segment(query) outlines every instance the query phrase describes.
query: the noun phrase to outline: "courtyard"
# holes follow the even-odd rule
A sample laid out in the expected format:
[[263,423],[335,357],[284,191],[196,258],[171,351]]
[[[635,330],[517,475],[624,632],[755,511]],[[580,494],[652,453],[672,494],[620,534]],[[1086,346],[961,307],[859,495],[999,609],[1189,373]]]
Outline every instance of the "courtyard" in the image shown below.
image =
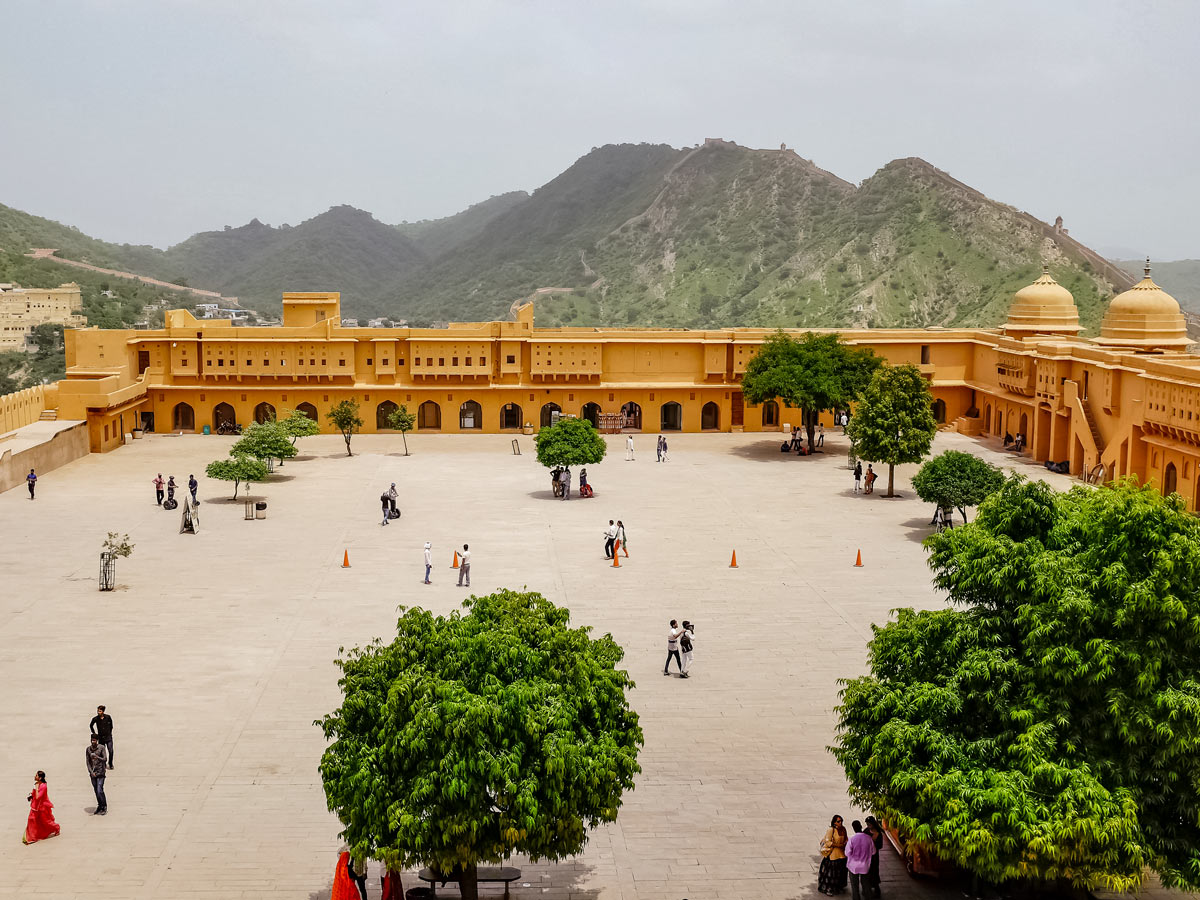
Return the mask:
[[[0,716],[5,724],[5,765],[0,771],[0,815],[12,838],[0,845],[0,897],[95,898],[328,898],[339,842],[316,769],[325,741],[313,721],[340,703],[333,660],[340,649],[393,634],[397,605],[419,605],[443,615],[461,606],[452,552],[471,544],[473,593],[526,586],[571,609],[572,623],[615,635],[637,687],[630,696],[646,736],[636,790],[626,795],[617,823],[596,830],[582,856],[556,864],[513,860],[523,871],[516,898],[765,898],[816,898],[817,844],[834,813],[855,819],[840,769],[829,753],[839,680],[862,673],[872,628],[898,606],[938,607],[921,545],[933,511],[908,488],[915,465],[897,469],[898,500],[885,499],[886,467],[872,496],[854,496],[845,436],[829,433],[824,456],[783,456],[775,433],[671,435],[670,462],[655,464],[653,435],[637,435],[638,460],[626,462],[622,437],[609,436],[609,459],[588,469],[596,498],[558,502],[526,436],[513,456],[510,436],[410,436],[407,458],[399,436],[357,436],[349,459],[337,434],[303,439],[299,455],[249,494],[268,503],[265,520],[246,521],[230,485],[205,478],[205,463],[225,456],[233,437],[152,435],[109,454],[94,454],[42,476],[34,503],[22,487],[0,494]],[[84,766],[89,720],[100,703],[113,715],[116,769],[108,777],[109,816],[100,819]],[[16,839],[27,815],[26,795],[35,769],[45,769],[62,837],[25,847]],[[179,534],[180,514],[156,506],[152,481],[159,471],[184,486],[191,472],[200,480],[201,533]],[[667,621],[675,617],[696,623],[694,678],[662,677]],[[934,450],[965,449],[1062,487],[1075,483],[973,439],[943,432]],[[98,554],[107,531],[128,532],[136,551],[117,563],[117,591],[97,592]],[[953,887],[912,880],[885,846],[882,888],[889,899],[940,893]],[[631,556],[615,569],[603,559],[603,531],[610,518],[625,521]],[[403,518],[381,528],[378,496],[394,480]],[[422,585],[424,541],[434,544],[433,586]],[[370,896],[378,897],[377,865],[371,864]]]

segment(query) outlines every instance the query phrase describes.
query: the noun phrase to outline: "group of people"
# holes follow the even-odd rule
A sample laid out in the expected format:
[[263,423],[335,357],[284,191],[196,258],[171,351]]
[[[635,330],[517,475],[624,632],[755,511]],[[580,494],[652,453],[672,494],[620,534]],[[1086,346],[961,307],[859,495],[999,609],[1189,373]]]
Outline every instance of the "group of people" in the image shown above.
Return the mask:
[[[806,455],[808,451],[805,445],[806,435],[804,431],[798,426],[794,426],[791,433],[790,439],[784,444],[787,450],[794,451],[802,455]],[[819,448],[823,448],[825,435],[823,425],[818,425],[816,433],[814,437],[814,452]]]
[[1018,453],[1022,452],[1026,444],[1026,435],[1019,431],[1015,437],[1010,433],[1006,432],[1003,445],[1005,450],[1010,449]]
[[[862,492],[868,494],[873,493],[873,488],[877,475],[874,471],[872,464],[868,464],[865,474],[862,465],[861,461],[856,461],[854,472],[854,493],[858,493]],[[863,486],[865,482],[865,490]]]
[[848,835],[841,816],[835,815],[820,844],[821,861],[818,877],[818,891],[830,896],[844,892],[849,879],[853,900],[863,900],[880,897],[879,855],[884,839],[883,829],[874,816],[865,816],[866,827],[858,819],[851,822],[853,833]]
[[608,526],[604,531],[605,539],[604,550],[606,559],[612,560],[619,550],[623,550],[626,558],[628,558],[628,543],[625,529],[621,520],[610,520]]
[[[551,471],[552,487],[553,495],[563,500],[570,499],[572,475],[569,467],[556,466]],[[578,492],[580,497],[593,497],[593,490],[587,480],[587,470],[584,468],[580,470]]]
[[[107,715],[105,705],[100,705],[90,723],[90,741],[85,750],[85,762],[97,802],[94,815],[106,815],[108,807],[105,791],[107,772],[115,768],[113,761],[113,719]],[[61,827],[54,818],[53,805],[49,798],[47,777],[45,771],[37,770],[33,788],[27,799],[31,806],[22,840],[27,845],[61,834]]]
[[384,527],[389,524],[389,520],[399,518],[399,514],[396,504],[398,493],[395,482],[390,484],[390,488],[381,494],[380,500],[381,500],[383,518],[381,523]]
[[676,662],[679,672],[679,677],[684,678],[690,677],[690,670],[693,658],[694,632],[694,625],[687,620],[683,620],[681,627],[676,619],[671,619],[669,625],[667,651],[667,656],[663,673],[665,677],[670,674],[669,669],[672,659]]
[[[162,476],[159,472],[153,480],[156,496],[156,501],[161,507],[164,503],[164,487],[165,489],[165,499],[171,503],[172,509],[177,485],[173,475],[169,475],[165,483]],[[193,474],[189,474],[188,483],[188,488],[193,504],[197,503],[198,482]]]

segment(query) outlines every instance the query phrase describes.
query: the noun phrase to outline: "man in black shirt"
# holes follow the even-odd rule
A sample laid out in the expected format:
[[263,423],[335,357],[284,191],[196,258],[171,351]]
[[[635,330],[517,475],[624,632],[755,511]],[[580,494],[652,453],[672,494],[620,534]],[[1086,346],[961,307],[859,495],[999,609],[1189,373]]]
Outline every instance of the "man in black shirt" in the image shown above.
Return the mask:
[[90,721],[90,732],[99,737],[99,742],[107,749],[107,769],[113,769],[113,740],[112,736],[113,726],[113,719],[106,715],[105,706],[101,705],[97,707],[97,715]]

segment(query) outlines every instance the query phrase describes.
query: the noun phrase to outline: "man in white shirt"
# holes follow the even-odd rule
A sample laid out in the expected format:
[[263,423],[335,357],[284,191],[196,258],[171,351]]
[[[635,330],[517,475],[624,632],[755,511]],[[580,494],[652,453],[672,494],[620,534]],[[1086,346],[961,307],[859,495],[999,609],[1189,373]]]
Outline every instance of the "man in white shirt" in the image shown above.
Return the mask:
[[680,670],[682,676],[683,666],[678,647],[681,632],[675,619],[671,619],[668,634],[668,653],[664,668],[664,676],[669,675],[669,665],[672,658],[674,658]]
[[614,547],[617,534],[617,527],[612,519],[610,520],[608,528],[605,531],[605,553],[606,559],[612,559],[614,554]]
[[431,584],[430,576],[432,565],[431,542],[425,542],[424,547],[425,576],[424,583],[428,585]]
[[464,577],[466,582],[465,586],[470,588],[470,565],[471,555],[468,545],[464,543],[462,552],[459,557],[460,571],[457,586],[464,586]]
[[634,443],[632,434],[627,434],[627,461],[634,461]]

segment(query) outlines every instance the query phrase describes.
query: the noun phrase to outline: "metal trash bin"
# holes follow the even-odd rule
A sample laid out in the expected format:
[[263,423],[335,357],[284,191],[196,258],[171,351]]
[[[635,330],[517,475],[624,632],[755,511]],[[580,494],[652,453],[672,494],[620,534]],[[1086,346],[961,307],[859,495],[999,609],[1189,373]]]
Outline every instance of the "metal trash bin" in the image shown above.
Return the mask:
[[254,501],[246,500],[244,506],[244,518],[247,520],[251,520],[255,518]]
[[255,512],[254,517],[257,519],[265,519],[266,515],[267,503],[264,501],[259,501],[255,503]]

